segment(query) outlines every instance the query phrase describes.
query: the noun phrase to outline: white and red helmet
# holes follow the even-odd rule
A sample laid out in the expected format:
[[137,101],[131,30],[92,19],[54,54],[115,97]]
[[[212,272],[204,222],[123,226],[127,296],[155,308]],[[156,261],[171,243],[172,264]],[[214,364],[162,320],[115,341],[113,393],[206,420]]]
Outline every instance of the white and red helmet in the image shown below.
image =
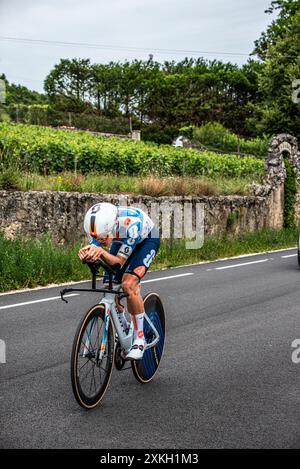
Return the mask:
[[98,203],[92,206],[88,211],[85,216],[84,223],[84,229],[86,233],[94,238],[103,238],[109,234],[111,234],[115,231],[117,220],[118,211],[116,206],[110,203],[102,202],[104,203]]

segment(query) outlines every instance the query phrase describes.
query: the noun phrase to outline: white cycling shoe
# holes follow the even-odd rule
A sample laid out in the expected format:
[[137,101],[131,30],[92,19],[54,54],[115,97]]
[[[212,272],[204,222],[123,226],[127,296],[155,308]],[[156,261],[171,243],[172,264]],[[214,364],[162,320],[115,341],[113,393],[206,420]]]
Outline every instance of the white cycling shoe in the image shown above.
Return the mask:
[[145,350],[145,346],[146,344],[144,338],[136,338],[134,341],[130,350],[126,357],[126,360],[140,360],[144,357],[143,356]]

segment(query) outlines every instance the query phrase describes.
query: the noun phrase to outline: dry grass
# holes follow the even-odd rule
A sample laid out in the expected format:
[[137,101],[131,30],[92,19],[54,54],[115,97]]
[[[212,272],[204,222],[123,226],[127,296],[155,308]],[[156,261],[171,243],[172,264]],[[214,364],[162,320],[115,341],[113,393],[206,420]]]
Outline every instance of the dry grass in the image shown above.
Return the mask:
[[154,197],[165,196],[208,196],[217,195],[218,191],[216,183],[203,178],[173,177],[166,178],[148,177],[141,181],[139,187],[140,193]]
[[139,194],[147,195],[155,197],[168,196],[195,196],[238,195],[246,195],[250,193],[250,186],[253,178],[228,178],[220,177],[216,178],[198,177],[163,177],[153,176],[143,178],[136,176],[92,173],[85,175],[68,172],[46,176],[47,177],[36,174],[20,173],[12,170],[4,172],[0,172],[0,189],[5,189],[12,187],[22,190],[50,190],[88,192],[92,193]]

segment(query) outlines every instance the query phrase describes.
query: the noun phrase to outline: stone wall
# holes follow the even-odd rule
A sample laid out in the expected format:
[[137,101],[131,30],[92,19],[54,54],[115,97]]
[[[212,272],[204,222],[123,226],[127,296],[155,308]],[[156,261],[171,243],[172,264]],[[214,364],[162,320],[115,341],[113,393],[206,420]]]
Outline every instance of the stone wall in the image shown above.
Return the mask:
[[298,225],[300,222],[300,153],[297,140],[296,138],[288,134],[280,134],[271,140],[266,161],[266,176],[262,185],[253,184],[253,194],[264,197],[273,197],[274,203],[270,205],[276,207],[276,213],[278,217],[278,226],[281,227],[283,223],[284,195],[284,185],[286,177],[286,172],[284,162],[284,156],[287,156],[296,175],[297,185],[298,188],[297,193],[295,207],[295,221]]
[[57,242],[62,243],[81,239],[83,235],[83,220],[87,209],[95,203],[106,201],[121,205],[135,206],[147,211],[160,228],[162,237],[167,238],[171,236],[175,238],[185,237],[193,238],[202,223],[201,212],[203,208],[205,234],[215,235],[230,231],[234,233],[253,231],[264,228],[277,227],[280,223],[275,215],[270,217],[270,213],[277,213],[277,197],[243,197],[239,196],[194,198],[186,197],[167,197],[155,198],[142,196],[129,197],[123,196],[57,192],[44,191],[40,192],[18,192],[0,191],[0,229],[4,231],[6,238],[15,238],[22,233],[37,237],[44,233],[50,233]]

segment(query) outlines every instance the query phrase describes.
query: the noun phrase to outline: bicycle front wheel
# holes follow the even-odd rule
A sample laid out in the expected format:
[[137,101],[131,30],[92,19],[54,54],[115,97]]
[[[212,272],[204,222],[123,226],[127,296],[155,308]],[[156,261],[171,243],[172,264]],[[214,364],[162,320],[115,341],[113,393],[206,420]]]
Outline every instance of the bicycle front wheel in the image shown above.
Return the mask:
[[73,393],[80,406],[86,409],[91,409],[97,406],[101,401],[109,385],[113,365],[114,347],[114,336],[113,327],[110,318],[105,316],[105,306],[101,304],[92,307],[85,315],[79,325],[76,332],[73,344],[71,360],[71,377]]
[[[132,370],[135,377],[140,383],[145,384],[150,382],[154,377],[159,367],[162,358],[165,342],[165,315],[163,305],[159,296],[155,293],[148,293],[144,298],[144,302],[145,312],[154,325],[160,336],[158,343],[153,347],[147,349],[144,353],[142,360],[134,361],[131,362]],[[144,334],[146,342],[149,343],[153,340],[154,333],[148,322],[144,318]]]

